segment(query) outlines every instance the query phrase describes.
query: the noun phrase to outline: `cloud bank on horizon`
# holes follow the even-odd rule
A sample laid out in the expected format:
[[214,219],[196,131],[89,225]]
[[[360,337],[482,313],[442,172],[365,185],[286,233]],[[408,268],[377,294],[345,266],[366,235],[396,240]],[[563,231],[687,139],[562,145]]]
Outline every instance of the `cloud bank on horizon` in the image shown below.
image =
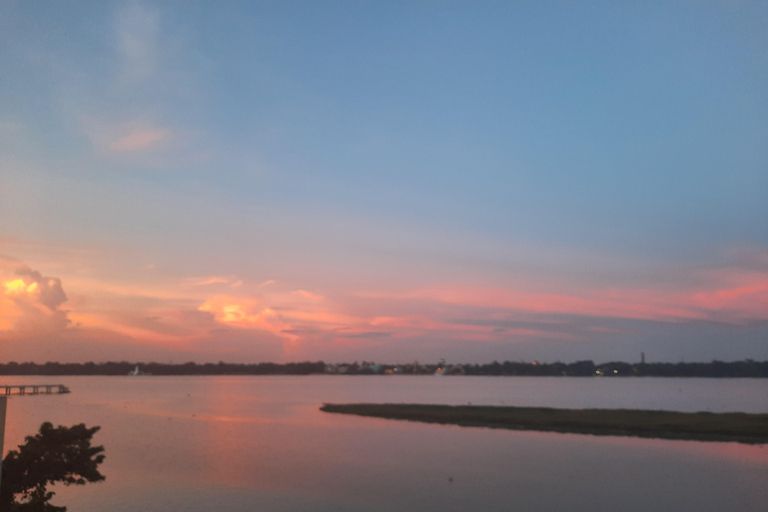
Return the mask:
[[[429,358],[436,352],[450,352],[455,359],[480,360],[514,354],[533,359],[627,354],[627,345],[664,354],[679,350],[721,358],[742,351],[745,357],[761,351],[768,315],[768,252],[746,258],[760,265],[701,270],[696,287],[600,288],[541,293],[529,284],[518,288],[451,283],[409,288],[407,282],[385,291],[336,289],[326,296],[272,280],[266,289],[263,283],[243,281],[237,276],[195,277],[157,282],[156,277],[128,284],[74,277],[79,297],[70,305],[59,278],[43,276],[17,260],[2,258],[0,308],[0,338],[5,358],[22,360],[52,357],[63,360],[160,358],[208,361],[217,358],[247,361],[313,359],[341,360],[363,356],[397,361],[408,357]],[[690,333],[715,332],[726,337],[707,344],[705,339],[685,339]],[[654,343],[653,335],[676,336],[681,338]],[[149,274],[156,268],[143,268]]]
[[764,3],[635,6],[548,4],[478,5],[389,3],[375,6],[332,2],[321,7],[289,3],[212,6],[206,1],[45,6],[11,3],[0,5],[0,67],[0,162],[0,360],[288,361],[301,359],[403,361],[445,358],[458,361],[516,360],[637,359],[643,351],[653,360],[768,359],[768,124],[768,36],[763,29],[768,13]]

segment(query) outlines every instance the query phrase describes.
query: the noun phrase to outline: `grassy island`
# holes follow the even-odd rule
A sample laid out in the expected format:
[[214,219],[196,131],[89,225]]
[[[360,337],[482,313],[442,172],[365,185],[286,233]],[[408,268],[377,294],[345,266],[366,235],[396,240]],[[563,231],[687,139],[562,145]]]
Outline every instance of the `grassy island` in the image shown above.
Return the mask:
[[755,444],[768,444],[768,414],[726,413],[712,413],[706,412],[688,413],[650,410],[566,409],[519,407],[425,405],[417,404],[324,404],[320,409],[326,412],[473,427],[482,427],[603,435],[611,435],[706,441],[728,441]]

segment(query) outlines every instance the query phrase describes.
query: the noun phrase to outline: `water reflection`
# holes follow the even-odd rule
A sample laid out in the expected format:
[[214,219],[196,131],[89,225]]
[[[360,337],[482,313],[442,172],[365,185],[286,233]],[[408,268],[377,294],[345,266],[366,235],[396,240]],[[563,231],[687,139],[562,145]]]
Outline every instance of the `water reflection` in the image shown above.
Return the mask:
[[[64,401],[25,400],[10,404],[6,447],[15,446],[30,425],[47,420],[64,424],[75,421],[102,425],[99,442],[110,447],[103,471],[110,479],[80,496],[65,489],[58,491],[72,512],[201,510],[401,510],[617,510],[724,510],[739,502],[740,510],[764,510],[768,448],[731,443],[705,443],[477,429],[324,414],[317,409],[322,402],[383,401],[457,403],[531,402],[538,392],[538,405],[558,406],[557,401],[574,394],[572,379],[463,379],[322,377],[72,378],[65,382],[74,392]],[[732,410],[745,402],[744,393],[756,398],[744,408],[760,408],[768,382],[718,381],[720,389],[705,383],[700,397],[691,381],[641,379],[633,397],[623,388],[627,401],[663,408],[666,394],[674,404],[680,388],[703,408]],[[586,406],[609,406],[616,403],[617,390],[599,390],[580,398]]]

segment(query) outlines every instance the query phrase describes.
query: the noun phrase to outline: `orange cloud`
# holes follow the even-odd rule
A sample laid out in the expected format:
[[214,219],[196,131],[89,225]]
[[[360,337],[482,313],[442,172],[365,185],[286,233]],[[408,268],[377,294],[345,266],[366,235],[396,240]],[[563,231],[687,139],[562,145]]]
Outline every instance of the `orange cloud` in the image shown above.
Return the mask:
[[17,307],[15,302],[11,298],[6,295],[0,295],[0,331],[7,331],[13,329],[19,317],[23,315],[22,311]]
[[64,329],[69,322],[66,311],[58,309],[67,299],[58,278],[45,277],[20,262],[6,258],[0,258],[0,330],[16,330],[49,332]]
[[39,287],[35,281],[29,284],[25,283],[23,279],[15,279],[4,283],[5,293],[6,297],[17,297],[26,295],[32,297],[39,295]]
[[215,316],[216,320],[222,323],[241,327],[262,329],[277,333],[292,328],[271,307],[259,308],[259,301],[255,299],[222,295],[210,298],[198,307],[198,311],[212,312]]

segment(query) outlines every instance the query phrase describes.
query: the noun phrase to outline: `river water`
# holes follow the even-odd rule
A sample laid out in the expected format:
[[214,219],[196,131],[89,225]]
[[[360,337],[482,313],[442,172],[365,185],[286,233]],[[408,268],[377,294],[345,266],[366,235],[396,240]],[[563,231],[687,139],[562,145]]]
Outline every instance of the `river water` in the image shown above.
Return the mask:
[[17,446],[44,421],[66,425],[84,423],[103,427],[94,440],[106,447],[105,482],[79,487],[56,487],[55,504],[68,506],[69,512],[272,511],[560,511],[565,510],[616,511],[768,511],[768,446],[512,431],[425,424],[323,413],[317,410],[323,402],[386,402],[541,406],[579,408],[626,408],[726,412],[768,412],[768,379],[555,378],[533,377],[332,376],[180,377],[2,377],[0,384],[61,383],[71,387],[71,395],[9,398],[5,450]]

